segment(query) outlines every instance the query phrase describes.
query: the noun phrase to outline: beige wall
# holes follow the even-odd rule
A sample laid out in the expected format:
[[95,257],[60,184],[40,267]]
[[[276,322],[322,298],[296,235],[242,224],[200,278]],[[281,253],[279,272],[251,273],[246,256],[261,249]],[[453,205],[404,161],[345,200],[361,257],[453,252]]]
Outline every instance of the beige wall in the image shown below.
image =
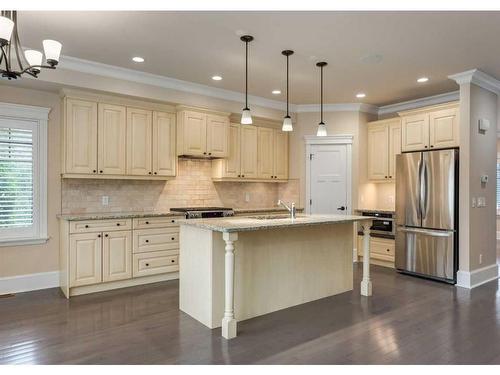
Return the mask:
[[[460,182],[459,201],[460,219],[459,228],[460,243],[459,256],[459,270],[468,272],[496,263],[496,184],[495,180],[496,170],[497,136],[496,132],[497,110],[498,100],[497,95],[473,84],[461,84],[460,89],[460,146]],[[485,118],[491,121],[492,129],[485,134],[479,134],[477,125],[479,118]],[[486,197],[486,208],[471,208],[472,197]],[[480,177],[484,173],[492,178],[488,184],[481,184]],[[482,253],[482,263],[478,260]]]
[[60,101],[58,95],[35,90],[21,89],[0,84],[0,102],[39,106],[52,108],[49,114],[48,131],[48,229],[49,240],[43,245],[0,247],[0,278],[10,276],[25,274],[38,273],[58,270],[58,254],[59,234],[56,216],[60,211],[61,205],[60,160]]
[[[366,174],[366,147],[367,139],[366,122],[373,120],[374,115],[356,112],[328,112],[324,114],[324,121],[327,126],[327,131],[329,135],[353,135],[352,156],[352,203],[355,209],[359,204],[358,201],[359,193],[364,191],[367,187]],[[305,206],[305,165],[306,161],[304,136],[316,134],[319,117],[319,113],[298,113],[294,130],[290,135],[290,171],[290,177],[300,180],[300,205]]]

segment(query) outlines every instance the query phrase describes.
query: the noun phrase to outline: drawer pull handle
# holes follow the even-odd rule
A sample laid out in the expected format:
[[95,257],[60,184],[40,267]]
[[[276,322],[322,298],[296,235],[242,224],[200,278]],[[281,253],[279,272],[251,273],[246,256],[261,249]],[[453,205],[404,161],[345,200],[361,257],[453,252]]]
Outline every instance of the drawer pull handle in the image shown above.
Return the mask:
[[85,225],[85,228],[89,228],[89,225]]
[[145,266],[148,267],[149,265],[149,263],[146,263]]
[[175,237],[170,238],[173,240],[175,240]]
[[149,240],[145,240],[146,243],[149,243]]

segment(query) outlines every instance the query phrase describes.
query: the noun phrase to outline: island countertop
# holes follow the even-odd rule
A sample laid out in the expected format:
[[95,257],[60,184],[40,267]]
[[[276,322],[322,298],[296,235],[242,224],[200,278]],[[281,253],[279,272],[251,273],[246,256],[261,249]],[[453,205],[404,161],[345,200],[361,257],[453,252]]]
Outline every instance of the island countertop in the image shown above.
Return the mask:
[[[364,216],[346,215],[297,215],[296,219],[284,218],[283,217],[275,218],[271,215],[267,215],[271,218],[245,217],[239,216],[233,217],[219,218],[201,219],[179,220],[178,223],[182,225],[187,225],[219,232],[232,232],[253,231],[269,229],[328,224],[345,223],[360,221],[372,220],[373,218]],[[275,216],[283,216],[281,215],[273,215]]]

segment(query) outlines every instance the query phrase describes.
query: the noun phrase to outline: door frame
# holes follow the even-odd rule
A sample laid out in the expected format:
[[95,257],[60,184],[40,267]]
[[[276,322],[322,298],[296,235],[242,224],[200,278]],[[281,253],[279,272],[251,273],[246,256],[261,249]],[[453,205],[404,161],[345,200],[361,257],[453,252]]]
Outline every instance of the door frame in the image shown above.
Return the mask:
[[304,136],[305,144],[306,183],[305,210],[306,214],[310,214],[310,208],[311,190],[310,186],[311,180],[311,167],[310,165],[311,161],[309,156],[313,146],[330,145],[346,145],[346,160],[347,168],[346,172],[347,186],[346,188],[347,192],[347,214],[352,214],[352,149],[353,135],[336,135],[323,137],[311,136]]

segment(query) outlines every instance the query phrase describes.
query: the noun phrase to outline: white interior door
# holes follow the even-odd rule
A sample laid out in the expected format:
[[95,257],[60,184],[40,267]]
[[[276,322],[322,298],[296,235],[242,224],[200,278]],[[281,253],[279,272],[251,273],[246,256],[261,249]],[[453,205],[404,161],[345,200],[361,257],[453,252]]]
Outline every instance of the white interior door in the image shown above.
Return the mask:
[[351,210],[348,200],[348,187],[350,184],[348,181],[348,173],[347,146],[344,144],[330,145],[327,144],[323,145],[312,145],[309,159],[310,167],[310,202],[310,214],[348,214]]

